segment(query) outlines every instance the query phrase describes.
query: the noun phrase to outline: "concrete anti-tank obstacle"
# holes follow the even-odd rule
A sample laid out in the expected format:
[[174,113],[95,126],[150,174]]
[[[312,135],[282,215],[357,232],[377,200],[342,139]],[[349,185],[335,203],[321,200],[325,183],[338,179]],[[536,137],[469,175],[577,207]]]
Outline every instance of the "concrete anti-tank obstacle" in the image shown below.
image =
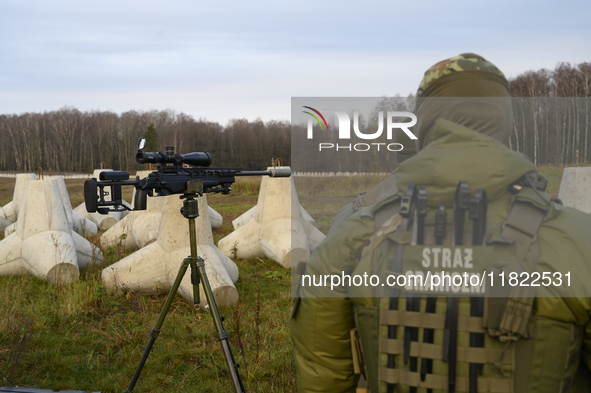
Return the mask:
[[[146,210],[132,211],[124,218],[104,233],[101,237],[101,246],[106,247],[111,245],[122,244],[126,249],[133,250],[141,248],[157,240],[161,220],[161,216],[164,208],[164,198],[160,197],[147,198],[147,203]],[[145,170],[136,172],[136,176],[141,179],[149,175],[153,171]],[[133,194],[132,201],[135,201],[135,188]]]
[[[236,230],[256,217],[258,204],[250,209],[234,220],[232,222],[235,231]],[[314,219],[310,215],[304,208],[300,206],[301,210],[302,217],[306,222],[315,227],[318,228],[318,226]]]
[[[71,204],[63,176],[52,176],[53,179],[57,179],[61,196],[70,226],[70,228],[79,234],[84,234],[88,233],[97,234],[98,229],[95,223],[72,210]],[[17,221],[4,229],[5,237],[16,231]],[[32,179],[26,179],[26,183]]]
[[96,234],[98,232],[98,228],[96,224],[90,220],[78,213],[73,211],[63,176],[54,176],[58,181],[60,192],[68,218],[72,230],[82,235],[86,233]]
[[265,257],[273,260],[286,268],[307,260],[310,255],[325,237],[316,227],[314,221],[300,205],[292,178],[275,178],[263,177],[257,205],[233,221],[235,231],[219,241],[218,246],[228,256],[236,255],[239,259],[248,259],[258,257]]
[[30,273],[46,280],[51,284],[57,284],[68,283],[79,278],[79,269],[87,266],[92,263],[100,263],[102,256],[99,250],[76,232],[72,231],[60,191],[59,178],[47,178],[43,180],[33,180],[27,181],[24,187],[19,209],[19,218],[17,222],[16,231],[0,242],[0,275],[10,275]]
[[587,213],[591,213],[591,167],[573,167],[564,169],[559,191],[558,196],[565,206],[572,207]]
[[222,228],[221,227],[223,223],[223,218],[221,214],[214,210],[211,206],[207,206],[207,208],[209,215],[211,226],[214,229]]
[[[162,200],[162,213],[157,240],[116,263],[104,269],[102,273],[102,280],[107,288],[121,292],[127,290],[165,290],[169,289],[176,277],[183,259],[190,255],[189,222],[180,213],[183,202],[177,194],[165,197],[157,197],[149,198],[148,206],[155,200]],[[238,293],[233,283],[238,280],[238,269],[235,263],[214,246],[208,210],[205,196],[198,198],[200,216],[195,220],[198,255],[204,259],[206,271],[217,305],[230,305],[236,303],[238,299]],[[188,270],[181,283],[178,293],[187,300],[192,302],[193,296],[193,289]],[[201,306],[207,303],[202,286],[200,286]]]
[[15,187],[13,193],[13,197],[12,201],[0,209],[0,218],[3,218],[12,223],[16,222],[18,215],[19,207],[24,186],[27,181],[32,180],[36,180],[36,174],[27,173],[25,174],[17,174],[16,177]]
[[4,232],[6,228],[10,226],[11,224],[11,222],[6,219],[2,217],[0,217],[0,231]]
[[147,210],[133,211],[120,221],[105,232],[101,237],[101,245],[104,247],[119,244],[123,245],[127,250],[136,250],[154,242],[158,237],[164,206],[164,199],[168,197],[153,197],[147,199]]
[[[119,244],[130,250],[139,249],[153,242],[157,239],[160,222],[162,218],[162,197],[154,197],[148,198],[147,205],[147,209],[143,211],[133,211],[120,221],[104,233],[101,237],[101,243],[103,247]],[[220,215],[208,206],[208,214],[213,213]],[[214,221],[210,214],[210,222]],[[212,226],[214,228],[221,226]]]
[[[73,210],[88,219],[89,219],[95,223],[99,229],[103,230],[107,230],[113,226],[123,218],[129,214],[129,210],[118,212],[110,212],[107,214],[92,213],[88,213],[86,209],[85,202],[81,204]],[[108,171],[112,171],[112,169],[97,169],[93,171],[93,177],[98,180],[101,172]],[[124,205],[131,209],[131,205],[127,202],[123,201]]]
[[[163,204],[164,198],[160,197],[147,197],[147,210],[139,211],[132,211],[124,218],[104,233],[101,237],[101,243],[103,247],[120,244],[131,250],[139,249],[153,242],[157,239],[161,218],[165,205]],[[207,206],[210,221],[212,228],[219,228],[222,224],[222,216],[210,207]],[[149,175],[152,171],[138,171],[136,176],[143,178]],[[135,200],[135,191],[132,200]]]

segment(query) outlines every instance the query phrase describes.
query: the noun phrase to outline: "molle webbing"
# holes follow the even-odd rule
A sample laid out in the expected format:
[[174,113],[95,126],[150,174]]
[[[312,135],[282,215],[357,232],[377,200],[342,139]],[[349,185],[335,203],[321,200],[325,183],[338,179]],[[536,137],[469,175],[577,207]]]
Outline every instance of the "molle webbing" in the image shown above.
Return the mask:
[[[408,305],[406,310],[398,309],[398,291],[391,291],[388,309],[379,309],[379,325],[388,327],[388,336],[379,338],[379,351],[387,356],[388,362],[379,369],[380,379],[390,393],[395,384],[410,386],[411,393],[417,388],[464,392],[513,392],[514,386],[513,376],[499,377],[489,374],[482,375],[483,364],[492,364],[504,375],[501,367],[506,370],[515,367],[516,349],[515,342],[521,338],[531,337],[534,328],[532,316],[533,294],[516,287],[507,298],[488,298],[484,308],[473,301],[471,316],[418,311]],[[497,238],[506,242],[492,241],[500,247],[514,247],[515,264],[495,267],[501,270],[537,270],[537,232],[546,215],[547,211],[523,200],[515,200]],[[380,220],[380,235],[373,238],[370,246],[364,250],[364,255],[373,254],[374,266],[377,253],[386,256],[388,247],[396,244],[392,269],[388,273],[400,274],[404,245],[408,243],[411,227],[419,224],[412,205],[416,202],[416,193],[409,189],[401,200],[408,203],[406,214],[397,215]],[[444,342],[433,343],[424,336],[422,340],[408,339],[410,329],[445,332],[446,321],[453,317],[454,324],[447,328],[459,332],[470,333],[470,346],[455,346],[446,351]],[[487,203],[483,190],[478,190],[473,202],[475,212],[484,211],[470,217],[474,222],[473,244],[484,244],[486,222],[478,221],[486,216],[486,207],[479,206]],[[402,366],[402,361],[406,365],[410,356],[423,362],[441,361],[449,363],[450,369],[448,375],[434,374],[432,369],[425,370]],[[459,362],[470,365],[471,377],[455,376],[455,371],[451,372],[451,362]],[[464,218],[456,218],[453,244],[462,242]],[[496,336],[501,346],[484,348],[484,333]],[[580,359],[580,354],[572,352],[566,360],[567,368],[571,367]],[[566,392],[573,384],[566,377],[561,388]],[[465,184],[459,184],[458,188],[462,191],[469,197],[469,190]],[[441,243],[442,235],[436,231],[433,236],[437,243]],[[528,258],[529,264],[521,266],[533,245],[533,251]],[[456,200],[456,205],[466,212],[465,203],[459,204]],[[405,326],[403,330],[395,330],[395,326]],[[476,204],[478,197],[483,200],[480,205]],[[453,350],[453,358],[446,358]],[[498,322],[491,324],[491,317]],[[416,244],[415,232],[412,242]]]
[[[448,387],[448,377],[439,375],[427,374],[424,381],[421,381],[420,373],[397,369],[391,369],[383,367],[380,370],[380,379],[389,384],[401,384],[423,388],[447,391]],[[507,378],[496,378],[478,377],[478,393],[513,393],[511,379]],[[465,377],[456,377],[456,390],[467,392],[469,389],[469,379]]]
[[[471,363],[488,363],[496,365],[499,364],[512,364],[513,351],[510,349],[477,348],[469,347],[457,347],[457,361]],[[410,356],[415,357],[421,357],[436,360],[443,360],[443,346],[438,344],[434,344],[418,342],[411,342],[410,347]],[[383,353],[398,355],[402,354],[404,349],[404,340],[381,338],[379,344]]]
[[[380,325],[401,325],[409,327],[426,328],[440,330],[444,330],[445,318],[445,314],[426,313],[401,310],[380,310]],[[483,327],[483,319],[479,317],[458,316],[458,331],[477,333],[485,333],[486,331]]]

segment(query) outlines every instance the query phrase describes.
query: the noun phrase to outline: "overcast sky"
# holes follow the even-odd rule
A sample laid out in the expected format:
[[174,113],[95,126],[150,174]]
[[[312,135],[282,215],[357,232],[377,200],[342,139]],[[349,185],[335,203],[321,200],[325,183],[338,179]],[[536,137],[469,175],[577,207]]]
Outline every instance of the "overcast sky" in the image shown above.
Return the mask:
[[0,0],[0,113],[44,112],[70,105],[82,110],[111,110],[117,112],[132,110],[171,109],[224,124],[232,118],[289,120],[291,96],[389,96],[414,92],[425,70],[439,60],[465,52],[475,52],[494,62],[509,78],[530,69],[553,68],[561,61],[576,63],[591,61],[591,2],[585,1],[447,1],[244,1],[56,0],[48,1]]

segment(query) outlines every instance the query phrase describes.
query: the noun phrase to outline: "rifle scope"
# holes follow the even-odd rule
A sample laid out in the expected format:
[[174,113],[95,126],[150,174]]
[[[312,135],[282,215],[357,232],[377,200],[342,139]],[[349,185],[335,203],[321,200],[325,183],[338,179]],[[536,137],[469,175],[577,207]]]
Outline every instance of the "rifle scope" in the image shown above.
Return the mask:
[[211,165],[212,161],[212,157],[210,153],[206,151],[204,152],[193,152],[182,155],[174,152],[174,146],[166,146],[165,153],[159,152],[145,152],[141,150],[136,154],[136,162],[140,164],[146,164],[150,163],[166,165],[170,163],[176,166],[180,166],[184,163],[194,166],[207,167]]

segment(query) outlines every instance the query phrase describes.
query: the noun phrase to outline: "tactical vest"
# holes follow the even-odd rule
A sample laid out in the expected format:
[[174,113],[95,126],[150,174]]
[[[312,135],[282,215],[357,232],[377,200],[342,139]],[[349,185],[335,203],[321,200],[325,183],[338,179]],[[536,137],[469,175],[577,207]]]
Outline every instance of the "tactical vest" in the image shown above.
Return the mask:
[[385,179],[371,189],[358,195],[353,202],[345,206],[338,212],[330,226],[329,233],[341,223],[361,209],[374,203],[379,196],[385,193],[390,192],[396,189],[395,175],[397,171],[395,170]]
[[[376,287],[373,297],[352,298],[356,328],[351,333],[355,371],[368,381],[369,389],[359,387],[357,392],[416,392],[421,393],[458,392],[481,393],[561,392],[589,391],[588,380],[579,380],[583,374],[578,372],[583,334],[583,326],[535,316],[534,294],[531,287],[516,286],[502,289],[485,285],[479,297],[438,297],[416,292],[417,288],[393,290]],[[408,192],[395,194],[387,202],[365,208],[360,214],[375,219],[376,231],[361,253],[360,262],[355,272],[371,272],[381,276],[403,274],[407,264],[416,264],[417,253],[436,244],[453,254],[472,253],[480,260],[489,260],[487,270],[497,277],[515,272],[535,272],[537,267],[537,231],[543,221],[554,219],[558,214],[558,200],[549,202],[531,187],[514,186],[506,199],[494,202],[509,204],[509,214],[504,221],[486,224],[481,243],[471,245],[469,231],[463,231],[462,241],[454,240],[444,225],[445,235],[438,237],[435,229],[437,214],[423,212],[424,234],[423,245],[415,245],[417,234],[403,227],[405,198],[409,198]],[[466,229],[474,231],[466,219]],[[396,260],[402,263],[395,268]],[[455,246],[451,243],[469,245]]]

